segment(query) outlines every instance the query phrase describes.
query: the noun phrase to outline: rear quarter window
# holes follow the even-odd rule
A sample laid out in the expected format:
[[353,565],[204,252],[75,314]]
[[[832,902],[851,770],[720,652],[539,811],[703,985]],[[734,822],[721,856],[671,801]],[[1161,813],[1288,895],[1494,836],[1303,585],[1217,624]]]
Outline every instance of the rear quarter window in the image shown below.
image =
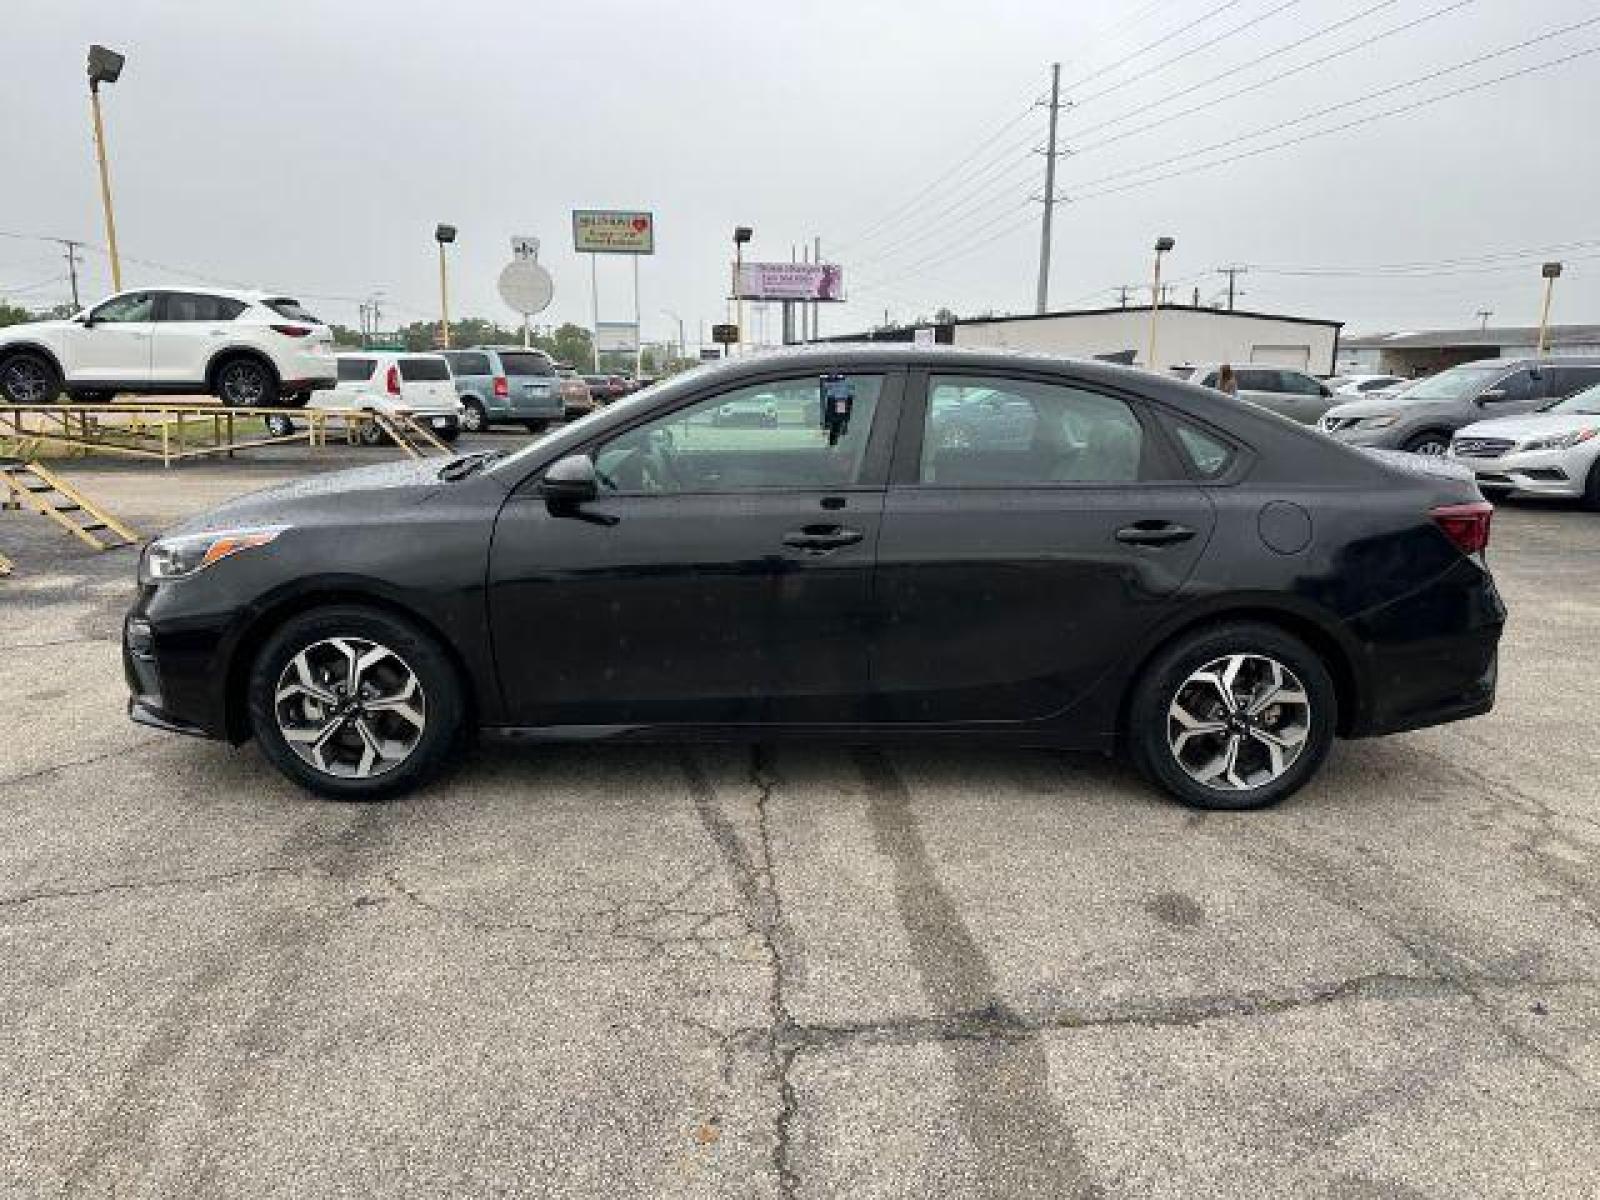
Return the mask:
[[321,320],[309,312],[296,299],[285,297],[276,297],[262,301],[263,305],[280,316],[288,320],[321,324]]
[[1215,479],[1226,473],[1236,457],[1236,451],[1230,444],[1215,435],[1185,422],[1176,421],[1170,426],[1182,454],[1197,475],[1205,479]]
[[349,382],[364,381],[370,378],[373,372],[376,360],[371,358],[340,358],[337,363],[337,377],[339,381]]
[[401,377],[407,381],[447,381],[452,378],[448,363],[441,357],[420,357],[404,357],[398,360]]

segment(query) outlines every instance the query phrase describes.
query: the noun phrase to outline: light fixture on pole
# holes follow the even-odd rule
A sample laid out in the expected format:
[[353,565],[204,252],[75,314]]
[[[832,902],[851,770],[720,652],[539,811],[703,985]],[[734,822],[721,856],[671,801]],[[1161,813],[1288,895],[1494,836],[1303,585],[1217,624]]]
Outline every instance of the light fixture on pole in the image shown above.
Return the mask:
[[743,300],[741,284],[743,247],[751,241],[753,234],[752,227],[739,226],[734,229],[733,238],[735,255],[733,281],[733,293],[736,305],[735,323],[738,334],[738,344],[741,349],[744,341]]
[[1174,248],[1176,242],[1172,237],[1164,236],[1156,240],[1152,292],[1152,298],[1148,350],[1146,362],[1147,370],[1157,370],[1156,357],[1158,316],[1161,294],[1161,272],[1163,255]]
[[1562,262],[1548,262],[1543,264],[1541,272],[1545,282],[1545,288],[1538,337],[1538,351],[1541,355],[1548,350],[1548,341],[1549,319],[1552,303],[1554,281],[1562,276],[1563,266]]
[[457,235],[456,227],[446,224],[438,224],[434,236],[438,245],[441,306],[441,348],[446,349],[450,347],[448,291],[445,246],[455,242]]
[[91,109],[107,240],[107,247],[114,291],[121,291],[122,281],[103,124],[98,90],[102,83],[115,83],[119,78],[125,62],[125,56],[95,43],[89,47],[87,73],[91,97]]

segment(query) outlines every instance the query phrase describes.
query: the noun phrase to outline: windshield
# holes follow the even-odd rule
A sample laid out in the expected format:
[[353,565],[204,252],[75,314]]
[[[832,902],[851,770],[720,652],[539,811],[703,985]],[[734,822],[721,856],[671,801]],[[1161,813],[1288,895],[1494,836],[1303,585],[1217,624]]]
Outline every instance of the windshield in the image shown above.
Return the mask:
[[1468,399],[1478,395],[1507,372],[1504,366],[1488,367],[1460,366],[1448,369],[1411,385],[1389,398],[1398,403],[1444,401]]
[[1600,385],[1595,385],[1545,409],[1547,413],[1561,415],[1600,415]]

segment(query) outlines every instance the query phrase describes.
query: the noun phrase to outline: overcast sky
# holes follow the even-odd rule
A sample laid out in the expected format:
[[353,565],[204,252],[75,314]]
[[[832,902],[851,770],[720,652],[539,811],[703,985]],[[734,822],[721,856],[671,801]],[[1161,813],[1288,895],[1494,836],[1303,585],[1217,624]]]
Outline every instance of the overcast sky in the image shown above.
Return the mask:
[[[1147,280],[1154,237],[1178,239],[1167,270],[1179,296],[1213,298],[1224,285],[1215,268],[1242,262],[1240,307],[1345,320],[1352,331],[1475,323],[1480,308],[1511,325],[1537,321],[1542,256],[1567,259],[1554,313],[1558,322],[1600,321],[1600,158],[1593,150],[1600,99],[1600,53],[1390,117],[1206,169],[1204,165],[1600,47],[1600,13],[1593,0],[988,0],[760,0],[312,1],[5,0],[0,98],[0,232],[103,241],[82,66],[91,40],[127,52],[126,72],[105,94],[119,230],[129,284],[212,278],[300,293],[329,318],[355,324],[355,300],[381,289],[388,323],[437,316],[434,223],[456,223],[452,312],[514,320],[493,287],[514,233],[540,236],[557,295],[541,322],[590,321],[589,264],[570,249],[572,207],[648,208],[656,214],[658,251],[641,269],[645,338],[676,336],[675,311],[695,341],[700,323],[724,319],[732,226],[754,226],[753,258],[785,259],[814,235],[843,267],[852,302],[824,313],[824,334],[949,307],[960,313],[1032,310],[1037,259],[1044,111],[1050,61],[1063,62],[1064,111],[1051,307],[1114,304],[1116,285]],[[0,296],[39,305],[67,297],[62,257],[43,242],[0,238]],[[601,320],[627,320],[633,311],[628,261],[599,262]],[[104,254],[88,253],[85,300],[110,287]],[[1592,23],[1507,55],[1498,51],[1586,20]]]

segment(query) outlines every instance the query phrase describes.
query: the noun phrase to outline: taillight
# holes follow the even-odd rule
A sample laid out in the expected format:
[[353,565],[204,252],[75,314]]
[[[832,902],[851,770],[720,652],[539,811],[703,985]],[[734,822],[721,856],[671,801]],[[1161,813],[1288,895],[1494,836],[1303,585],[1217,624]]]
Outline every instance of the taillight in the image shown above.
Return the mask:
[[493,391],[495,396],[501,398],[506,398],[509,394],[509,389],[507,377],[502,376],[496,376],[493,381]]
[[269,327],[276,332],[289,337],[306,337],[314,331],[311,327],[281,324],[274,324]]
[[397,365],[392,365],[387,368],[386,383],[386,390],[390,395],[397,396],[401,395],[401,380]]
[[1483,553],[1489,543],[1493,505],[1484,500],[1472,503],[1445,505],[1434,508],[1430,514],[1438,526],[1464,554]]

